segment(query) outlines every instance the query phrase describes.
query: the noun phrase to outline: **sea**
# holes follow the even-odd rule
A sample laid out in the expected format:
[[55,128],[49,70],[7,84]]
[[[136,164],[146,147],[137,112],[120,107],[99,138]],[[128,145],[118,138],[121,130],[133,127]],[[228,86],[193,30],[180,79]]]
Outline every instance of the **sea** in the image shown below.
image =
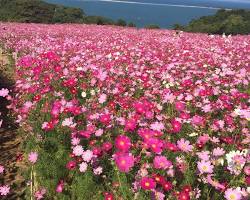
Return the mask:
[[250,0],[47,0],[47,2],[60,4],[68,6],[77,7],[81,8],[88,15],[93,15],[104,16],[116,20],[121,18],[129,22],[135,23],[137,27],[143,27],[150,24],[156,24],[163,28],[172,28],[174,24],[178,24],[185,25],[191,21],[192,19],[196,19],[202,16],[206,16],[215,14],[219,9],[250,9]]

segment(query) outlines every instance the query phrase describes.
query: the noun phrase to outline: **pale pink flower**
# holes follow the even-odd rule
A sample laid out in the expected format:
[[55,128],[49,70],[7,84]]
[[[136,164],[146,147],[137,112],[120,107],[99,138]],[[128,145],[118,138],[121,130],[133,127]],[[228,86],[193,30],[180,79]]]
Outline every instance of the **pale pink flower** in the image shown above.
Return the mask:
[[79,144],[80,143],[80,139],[76,137],[73,137],[71,140],[71,144],[74,145],[74,146]]
[[107,99],[107,95],[105,94],[101,94],[98,100],[100,104],[104,103]]
[[78,145],[74,147],[73,150],[73,154],[77,156],[81,156],[82,155],[84,151],[82,146]]
[[46,189],[44,188],[41,189],[35,192],[34,197],[37,199],[35,200],[40,200],[44,198],[44,196],[46,193]]
[[189,141],[184,139],[185,138],[181,138],[181,139],[177,141],[177,145],[180,150],[186,152],[191,152],[193,150],[193,146],[189,144],[191,143]]
[[103,133],[103,129],[98,129],[97,131],[96,129],[95,136],[100,137]]
[[213,155],[217,157],[220,156],[224,155],[225,153],[224,149],[219,147],[218,147],[214,149],[213,150]]
[[164,124],[160,122],[155,122],[151,124],[150,127],[152,130],[161,131],[164,129],[165,129]]
[[100,167],[95,168],[93,171],[95,175],[99,175],[103,172],[103,168],[99,166]]
[[2,88],[0,91],[0,96],[5,97],[9,94],[9,90],[5,88]]
[[76,125],[77,124],[73,123],[73,119],[75,118],[71,117],[69,118],[65,118],[62,123],[62,126],[75,127]]
[[88,166],[87,163],[83,162],[79,165],[79,171],[81,172],[85,172],[86,171]]
[[4,186],[0,186],[0,195],[5,196],[9,194],[10,188],[8,185],[2,185]]
[[208,161],[210,158],[210,152],[208,151],[204,151],[200,152],[195,153],[198,155],[199,159],[206,161]]
[[3,173],[5,169],[4,170],[4,166],[0,165],[0,174],[2,174]]
[[197,163],[198,165],[199,172],[202,174],[207,173],[213,173],[213,169],[214,167],[211,163],[210,161],[206,161],[202,160]]
[[90,162],[93,157],[93,152],[89,150],[86,150],[88,151],[84,151],[82,154],[82,157],[85,162]]
[[37,162],[38,156],[37,152],[30,152],[28,156],[28,160],[32,163],[35,164]]
[[231,188],[228,188],[225,192],[224,198],[225,196],[226,200],[240,200],[242,199],[242,195],[240,190]]

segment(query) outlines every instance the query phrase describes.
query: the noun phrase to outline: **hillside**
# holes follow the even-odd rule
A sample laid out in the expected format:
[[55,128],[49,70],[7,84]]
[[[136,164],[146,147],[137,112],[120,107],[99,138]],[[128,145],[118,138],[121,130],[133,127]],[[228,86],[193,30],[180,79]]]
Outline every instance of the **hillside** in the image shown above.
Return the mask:
[[84,11],[79,8],[70,7],[54,4],[49,3],[39,0],[0,0],[0,21],[22,22],[37,23],[75,23],[98,24],[115,24],[115,22],[107,18],[99,16],[89,16],[85,15]]
[[250,32],[250,11],[248,10],[219,10],[215,15],[209,16],[205,16],[198,19],[193,20],[186,26],[181,27],[183,26],[176,25],[175,28],[190,32],[200,32],[214,34],[224,34],[222,33],[235,35],[238,34],[249,34]]
[[39,0],[0,0],[0,20],[3,21],[27,22],[42,23],[54,23],[67,22],[78,23],[82,21],[84,16],[84,12],[78,8],[73,8],[52,4],[47,3]]

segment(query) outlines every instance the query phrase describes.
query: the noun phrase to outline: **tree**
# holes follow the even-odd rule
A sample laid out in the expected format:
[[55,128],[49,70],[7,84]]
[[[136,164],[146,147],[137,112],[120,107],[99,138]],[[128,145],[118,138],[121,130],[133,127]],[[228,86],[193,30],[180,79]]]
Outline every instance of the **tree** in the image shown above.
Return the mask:
[[148,29],[160,29],[160,27],[158,25],[154,24],[148,24],[150,25],[146,25],[145,28]]
[[122,19],[118,19],[116,23],[116,25],[120,26],[124,26],[124,28],[127,24],[126,21]]
[[129,22],[131,23],[128,23],[128,27],[136,27],[136,24],[132,23],[134,22]]

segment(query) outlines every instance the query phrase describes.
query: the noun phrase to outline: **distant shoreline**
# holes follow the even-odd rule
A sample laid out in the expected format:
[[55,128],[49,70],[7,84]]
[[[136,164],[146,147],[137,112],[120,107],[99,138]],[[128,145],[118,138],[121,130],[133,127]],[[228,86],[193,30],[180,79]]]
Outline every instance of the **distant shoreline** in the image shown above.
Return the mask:
[[233,10],[230,8],[219,7],[205,6],[198,6],[192,5],[176,4],[171,4],[165,3],[167,4],[159,3],[151,3],[147,2],[143,3],[143,2],[132,1],[128,1],[124,0],[125,1],[119,0],[77,0],[75,1],[88,2],[100,2],[115,3],[132,4],[142,5],[159,6],[175,7],[188,8],[192,8],[207,9],[218,10],[222,9],[227,10]]

